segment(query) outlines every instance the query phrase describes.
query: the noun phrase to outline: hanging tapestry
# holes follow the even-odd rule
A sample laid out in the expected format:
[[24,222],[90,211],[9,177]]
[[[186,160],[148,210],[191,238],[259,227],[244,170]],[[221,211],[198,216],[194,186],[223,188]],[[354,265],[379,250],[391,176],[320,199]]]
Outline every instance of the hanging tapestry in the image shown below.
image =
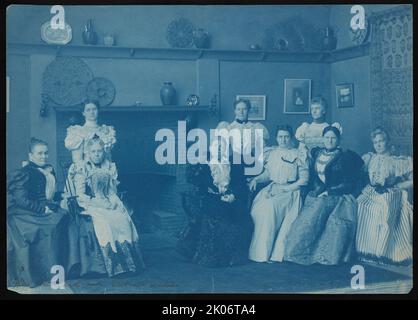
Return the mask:
[[413,86],[412,77],[413,73],[412,56],[412,7],[408,5],[404,5],[371,15],[370,21],[372,25],[372,35],[370,51],[371,67],[371,101],[372,123],[373,127],[380,125],[387,129],[397,153],[408,155],[412,155],[413,131]]

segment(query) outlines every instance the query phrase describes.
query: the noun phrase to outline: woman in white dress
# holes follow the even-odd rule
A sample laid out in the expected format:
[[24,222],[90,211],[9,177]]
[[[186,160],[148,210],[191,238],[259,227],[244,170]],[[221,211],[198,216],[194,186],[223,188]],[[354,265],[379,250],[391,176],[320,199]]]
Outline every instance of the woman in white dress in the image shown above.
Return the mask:
[[266,158],[265,169],[262,174],[254,178],[250,184],[250,190],[255,190],[258,183],[267,182],[271,182],[258,193],[253,202],[251,213],[254,224],[254,230],[249,252],[249,259],[258,262],[282,261],[284,253],[284,242],[291,225],[298,215],[302,204],[300,187],[308,183],[309,173],[309,168],[307,159],[304,154],[291,146],[292,130],[289,126],[278,126],[276,138],[279,146],[267,152]]
[[371,135],[375,152],[364,154],[363,159],[369,180],[369,184],[363,189],[362,193],[358,198],[358,223],[356,241],[356,248],[362,260],[372,260],[383,263],[408,263],[412,261],[412,225],[413,207],[408,201],[408,195],[407,190],[413,187],[413,163],[411,157],[391,155],[389,145],[389,137],[386,131],[379,127],[374,130]]
[[[322,135],[324,128],[330,125],[325,121],[326,109],[326,102],[324,98],[320,97],[316,97],[311,100],[310,108],[310,112],[312,119],[312,123],[305,122],[300,126],[297,129],[295,133],[295,137],[299,142],[299,148],[304,151],[309,155],[309,151],[315,147],[319,147],[324,148],[323,136]],[[337,126],[340,127],[338,123],[334,123],[333,126]]]
[[70,178],[76,189],[77,200],[80,207],[84,208],[83,214],[91,216],[93,223],[96,236],[101,248],[105,264],[106,270],[109,276],[113,276],[125,272],[135,272],[143,268],[144,265],[139,247],[139,239],[137,231],[133,223],[127,210],[117,194],[117,174],[116,165],[105,157],[105,143],[98,137],[96,136],[86,142],[86,158],[82,166],[77,166],[77,171],[73,172]]
[[[116,142],[116,134],[113,127],[104,124],[100,125],[98,123],[99,109],[99,102],[94,100],[89,100],[84,104],[82,112],[84,119],[84,125],[73,125],[67,128],[67,134],[65,140],[65,147],[72,153],[72,163],[69,169],[69,174],[72,175],[77,171],[77,165],[82,166],[83,161],[86,157],[85,152],[85,147],[86,141],[97,135],[104,143],[105,157],[111,161],[111,151]],[[68,193],[74,194],[74,190],[67,190]],[[66,185],[67,189],[73,187],[70,185]]]

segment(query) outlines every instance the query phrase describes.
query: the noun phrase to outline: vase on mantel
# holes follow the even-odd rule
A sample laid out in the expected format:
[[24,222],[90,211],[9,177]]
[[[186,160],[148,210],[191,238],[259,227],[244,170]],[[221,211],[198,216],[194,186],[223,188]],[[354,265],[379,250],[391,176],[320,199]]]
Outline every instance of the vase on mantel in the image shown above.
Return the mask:
[[164,82],[164,84],[161,89],[160,92],[160,97],[163,105],[175,105],[176,103],[176,91],[172,84],[172,82]]
[[323,34],[322,43],[322,50],[328,51],[336,49],[337,45],[336,29],[334,27],[334,29],[330,27],[327,27],[322,30]]
[[209,33],[202,28],[198,28],[197,30],[194,30],[193,35],[193,42],[196,47],[202,49],[209,48],[210,44],[210,37]]
[[83,42],[86,44],[91,45],[95,45],[97,42],[97,33],[94,31],[92,21],[93,20],[89,19],[86,24],[84,28],[84,30],[82,34]]

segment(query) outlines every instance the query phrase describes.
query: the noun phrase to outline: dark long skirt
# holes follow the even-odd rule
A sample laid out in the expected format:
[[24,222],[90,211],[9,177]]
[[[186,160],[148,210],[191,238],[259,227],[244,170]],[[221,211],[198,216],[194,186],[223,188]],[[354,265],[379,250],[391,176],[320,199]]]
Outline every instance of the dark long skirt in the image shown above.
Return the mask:
[[50,272],[52,267],[58,265],[64,267],[65,279],[78,277],[93,273],[106,274],[106,270],[102,252],[97,240],[91,220],[86,217],[81,217],[77,222],[64,210],[60,209],[56,212],[40,215],[19,208],[15,208],[10,210],[7,220],[8,259],[8,286],[24,286],[35,287],[50,280],[55,275]]
[[21,209],[15,209],[10,212],[7,218],[8,272],[8,286],[26,286],[35,287],[52,278],[51,268],[56,265],[61,265],[65,267],[62,263],[65,259],[66,246],[67,242],[66,236],[70,217],[63,209],[56,212],[40,215]]
[[219,195],[208,194],[203,203],[203,214],[201,224],[199,239],[193,261],[199,264],[210,267],[217,267],[237,265],[242,264],[248,261],[248,250],[251,239],[252,223],[246,207],[246,203],[237,201],[232,203],[221,201]]
[[79,215],[78,219],[69,223],[67,230],[67,241],[68,246],[66,254],[64,256],[66,268],[69,278],[75,278],[93,274],[107,274],[106,268],[102,251],[95,234],[94,227],[91,217],[83,215]]

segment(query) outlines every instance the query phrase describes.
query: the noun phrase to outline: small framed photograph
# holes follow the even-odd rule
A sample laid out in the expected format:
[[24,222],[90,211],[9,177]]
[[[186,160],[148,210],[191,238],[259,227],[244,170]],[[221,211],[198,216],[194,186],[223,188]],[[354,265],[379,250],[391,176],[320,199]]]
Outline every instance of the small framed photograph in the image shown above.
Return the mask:
[[336,91],[337,107],[340,108],[347,108],[354,107],[354,87],[353,83],[346,83],[342,84],[337,84],[336,87]]
[[266,96],[264,95],[236,95],[236,100],[240,99],[244,99],[249,100],[251,104],[251,108],[249,112],[248,120],[265,120],[266,114]]
[[311,90],[311,79],[284,79],[284,114],[309,114],[310,110]]

